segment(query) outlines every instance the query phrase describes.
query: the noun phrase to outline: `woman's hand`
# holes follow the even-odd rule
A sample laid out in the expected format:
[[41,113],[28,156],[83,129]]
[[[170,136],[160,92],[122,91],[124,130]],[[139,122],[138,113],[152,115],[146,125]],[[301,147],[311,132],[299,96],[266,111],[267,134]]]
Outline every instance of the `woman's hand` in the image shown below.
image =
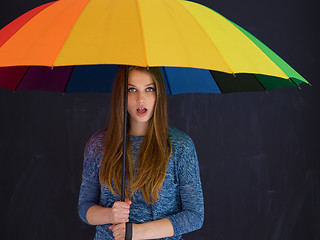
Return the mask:
[[119,201],[115,202],[112,208],[111,209],[111,223],[113,223],[115,225],[121,223],[125,223],[129,221],[129,218],[130,206],[132,202],[130,200],[126,199],[125,202]]
[[[110,226],[109,228],[113,231],[113,235],[115,238],[115,240],[124,240],[125,238],[126,225],[125,223],[121,223],[119,224]],[[134,231],[137,225],[132,223],[132,240],[137,240],[139,239],[135,237],[134,232],[136,231]]]
[[113,237],[114,235],[115,240],[124,240],[125,238],[125,233],[126,225],[125,223],[121,223],[119,224],[113,225],[109,227],[113,232]]

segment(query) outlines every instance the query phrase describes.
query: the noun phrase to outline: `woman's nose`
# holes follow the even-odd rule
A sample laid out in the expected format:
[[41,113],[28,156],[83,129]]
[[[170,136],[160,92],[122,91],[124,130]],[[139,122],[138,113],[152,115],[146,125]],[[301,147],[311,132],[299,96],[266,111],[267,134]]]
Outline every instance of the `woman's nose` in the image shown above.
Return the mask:
[[138,97],[137,99],[139,104],[144,104],[145,100],[145,98],[143,94],[141,92],[140,94],[139,92]]

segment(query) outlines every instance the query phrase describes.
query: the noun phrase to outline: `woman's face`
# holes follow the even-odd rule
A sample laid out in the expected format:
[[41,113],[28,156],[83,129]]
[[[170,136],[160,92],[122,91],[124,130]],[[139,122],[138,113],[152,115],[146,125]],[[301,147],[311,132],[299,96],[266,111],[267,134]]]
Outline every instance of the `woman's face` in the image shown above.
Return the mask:
[[146,129],[149,121],[153,115],[156,98],[156,92],[155,85],[151,76],[147,73],[142,71],[137,70],[133,70],[129,72],[128,81],[128,111],[130,119],[130,124],[132,129],[137,128],[142,128]]

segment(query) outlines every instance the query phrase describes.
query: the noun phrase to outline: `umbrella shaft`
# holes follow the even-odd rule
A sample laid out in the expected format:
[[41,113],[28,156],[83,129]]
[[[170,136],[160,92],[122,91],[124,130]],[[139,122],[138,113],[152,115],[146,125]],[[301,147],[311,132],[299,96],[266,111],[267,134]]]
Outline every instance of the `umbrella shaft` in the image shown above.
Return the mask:
[[126,67],[125,75],[126,75],[125,79],[124,98],[124,108],[123,117],[124,115],[123,124],[123,154],[122,173],[122,178],[121,197],[121,201],[125,201],[125,190],[126,178],[125,174],[126,162],[126,144],[127,126],[127,111],[128,93],[128,64]]

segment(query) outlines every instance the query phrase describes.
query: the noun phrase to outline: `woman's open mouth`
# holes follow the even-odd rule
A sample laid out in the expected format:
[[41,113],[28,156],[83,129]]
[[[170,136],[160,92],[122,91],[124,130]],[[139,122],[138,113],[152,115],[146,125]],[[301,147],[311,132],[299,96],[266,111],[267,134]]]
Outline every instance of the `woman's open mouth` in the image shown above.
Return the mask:
[[139,107],[137,110],[138,115],[144,115],[147,111],[147,109],[142,107]]

